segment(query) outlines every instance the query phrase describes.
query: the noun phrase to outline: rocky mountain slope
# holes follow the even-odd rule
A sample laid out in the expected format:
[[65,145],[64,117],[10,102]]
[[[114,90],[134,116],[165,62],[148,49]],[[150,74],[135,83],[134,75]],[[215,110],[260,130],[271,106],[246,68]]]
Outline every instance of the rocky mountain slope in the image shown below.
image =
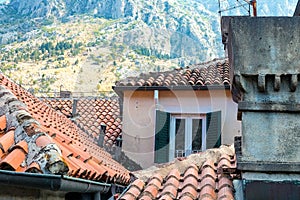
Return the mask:
[[[36,93],[51,92],[61,89],[82,93],[86,92],[99,93],[99,91],[110,90],[115,81],[126,76],[135,76],[142,72],[163,70],[206,61],[218,57],[224,57],[221,43],[218,8],[218,1],[203,0],[119,0],[11,0],[0,4],[0,64],[3,71],[25,87],[34,89]],[[286,0],[276,4],[266,4],[260,12],[267,14],[271,11],[284,12],[291,12],[295,8],[296,0],[290,1]],[[244,7],[221,13],[245,15]],[[221,6],[224,10],[237,2],[230,0],[223,0]]]

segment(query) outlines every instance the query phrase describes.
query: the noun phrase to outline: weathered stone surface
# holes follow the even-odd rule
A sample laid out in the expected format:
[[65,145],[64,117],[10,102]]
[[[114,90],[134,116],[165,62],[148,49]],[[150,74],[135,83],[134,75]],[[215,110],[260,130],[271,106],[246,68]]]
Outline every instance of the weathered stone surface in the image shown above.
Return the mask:
[[278,75],[287,74],[300,74],[300,36],[299,32],[300,22],[300,18],[294,17],[259,17],[255,18],[251,17],[232,17],[224,26],[229,26],[228,37],[228,41],[230,45],[228,49],[229,58],[234,69],[234,74],[239,74],[256,75],[260,74],[264,75],[269,74],[274,74]]
[[[263,76],[263,80],[259,80],[259,75],[243,76],[235,75],[232,88],[233,100],[238,103],[238,108],[239,112],[255,111],[256,112],[277,112],[296,113],[300,113],[300,94],[297,88],[298,84],[298,79],[294,80],[294,75],[283,75],[279,77],[272,75]],[[263,82],[264,84],[258,83]]]
[[243,120],[242,127],[243,131],[242,152],[242,156],[244,161],[253,161],[284,162],[300,162],[300,131],[299,114],[285,113],[270,112],[266,113],[248,112],[243,112]]
[[271,166],[273,171],[282,172],[282,166],[291,166],[288,171],[295,171],[300,162],[300,98],[299,87],[300,65],[300,18],[296,17],[260,17],[256,18],[250,17],[228,17],[223,19],[222,23],[223,37],[223,43],[227,46],[230,63],[232,67],[233,97],[239,104],[239,109],[242,113],[242,144],[240,161],[242,165],[242,170],[249,171],[269,171]]

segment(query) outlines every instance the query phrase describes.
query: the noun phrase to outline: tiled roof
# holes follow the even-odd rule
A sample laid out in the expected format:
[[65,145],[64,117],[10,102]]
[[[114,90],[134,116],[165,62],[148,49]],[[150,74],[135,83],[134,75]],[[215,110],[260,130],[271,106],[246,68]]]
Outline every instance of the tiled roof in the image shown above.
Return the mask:
[[235,154],[232,146],[230,147],[222,146],[218,149],[211,149],[199,154],[194,154],[182,159],[178,160],[170,164],[164,165],[156,169],[146,170],[134,173],[141,178],[135,180],[128,188],[126,192],[120,196],[119,200],[132,200],[137,199],[150,200],[154,199],[161,200],[169,200],[180,199],[184,200],[205,199],[234,199],[233,177],[235,177],[236,161]]
[[90,98],[67,99],[65,98],[46,98],[42,100],[56,110],[59,111],[68,117],[73,117],[76,125],[84,131],[91,137],[95,139],[98,139],[100,132],[100,125],[106,125],[105,135],[104,140],[104,144],[108,146],[115,144],[117,137],[121,136],[122,128],[120,113],[119,103],[118,99],[112,99]]
[[124,167],[112,159],[111,155],[99,147],[81,130],[65,116],[57,112],[46,104],[8,79],[4,75],[0,73],[0,169],[22,172],[50,173],[55,174],[65,174],[72,177],[76,177],[96,181],[114,182],[122,184],[127,184],[130,178],[129,173]]
[[130,77],[124,80],[122,80],[116,83],[116,87],[125,86],[145,87],[158,86],[163,86],[167,87],[172,86],[197,86],[220,85],[230,85],[229,70],[229,64],[228,60],[224,59],[218,59],[209,62],[191,66],[186,68],[182,68],[164,72],[153,72],[146,74],[142,74],[137,77]]

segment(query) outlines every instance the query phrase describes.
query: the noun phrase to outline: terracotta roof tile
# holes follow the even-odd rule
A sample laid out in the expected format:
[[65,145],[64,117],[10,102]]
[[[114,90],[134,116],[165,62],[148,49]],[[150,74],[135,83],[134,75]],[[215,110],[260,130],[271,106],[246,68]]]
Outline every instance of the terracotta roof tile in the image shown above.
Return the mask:
[[12,146],[12,151],[14,148],[18,148],[21,149],[27,154],[29,150],[28,149],[28,143],[24,140],[21,141],[16,144],[17,145]]
[[224,176],[219,176],[218,181],[218,190],[222,189],[224,187],[229,187],[233,188],[233,184],[231,178],[232,177]]
[[157,200],[173,200],[173,197],[172,197],[167,194],[163,195]]
[[201,190],[206,186],[210,186],[214,188],[216,188],[216,180],[210,176],[207,176],[201,180],[199,187]]
[[130,187],[130,188],[126,193],[131,195],[132,196],[136,198],[140,195],[141,191],[139,188],[135,187]]
[[101,125],[106,125],[105,136],[106,136],[104,141],[105,145],[110,146],[114,145],[116,143],[116,139],[121,136],[122,131],[121,127],[122,127],[121,123],[119,103],[118,99],[108,99],[94,98],[89,97],[85,98],[83,97],[78,99],[54,98],[43,98],[41,99],[53,108],[68,117],[73,119],[74,123],[96,141],[97,141],[100,133],[100,129]]
[[0,138],[0,147],[3,153],[7,152],[10,147],[14,144],[14,130],[11,130],[9,131]]
[[[161,193],[161,197],[166,196],[164,197],[168,196],[172,198],[173,199],[177,197],[177,190],[178,186],[176,187],[177,184],[175,183],[176,184],[172,183],[174,184],[169,184],[165,186],[164,187]],[[178,183],[179,185],[179,182]]]
[[179,200],[193,200],[195,199],[187,194],[185,194],[181,196],[180,195]]
[[148,74],[142,74],[138,77],[130,77],[124,80],[122,80],[116,83],[116,87],[128,86],[132,86],[139,87],[143,86],[147,87],[152,86],[180,86],[178,85],[185,86],[194,86],[198,85],[202,86],[207,85],[230,85],[229,70],[229,65],[228,60],[222,59],[216,59],[209,62],[191,66],[187,68],[176,69],[172,71],[160,72],[151,72]]
[[24,160],[26,156],[25,154],[26,154],[23,150],[19,148],[15,148],[13,151],[9,152],[9,153],[5,158],[0,161],[0,168],[6,170],[10,170],[17,171],[17,169],[21,167],[21,164]]
[[[236,175],[234,172],[235,168],[232,169],[232,174],[222,172],[222,170],[218,170],[219,163],[224,162],[223,159],[230,159],[231,162],[235,162],[234,151],[233,146],[228,147],[226,146],[222,146],[217,149],[210,149],[205,152],[194,154],[185,158],[182,158],[173,162],[160,165],[159,164],[155,170],[146,169],[135,173],[136,176],[142,178],[136,180],[130,187],[128,191],[119,198],[121,199],[125,199],[130,196],[133,196],[138,199],[160,199],[167,200],[184,199],[188,200],[201,199],[211,200],[220,199],[233,199],[234,196],[233,179]],[[135,191],[134,195],[128,193],[131,189]],[[138,189],[135,185],[136,183],[140,183]],[[220,168],[227,166],[220,164]]]
[[161,184],[160,182],[159,185],[149,184],[146,186],[141,196],[144,197],[142,196],[146,197],[144,196],[152,197],[149,199],[153,199],[157,197],[156,196],[158,195],[159,186],[160,188]]
[[[61,174],[102,182],[114,182],[122,184],[127,184],[130,178],[129,173],[124,167],[112,159],[111,155],[95,144],[93,140],[64,115],[59,113],[22,88],[11,81],[0,73],[0,165],[0,169],[9,170],[20,172],[48,173]],[[70,102],[69,100],[64,108],[69,108]]]
[[26,168],[25,172],[34,173],[42,173],[42,171],[39,164],[35,162],[33,162]]
[[118,199],[123,200],[135,200],[138,198],[129,192],[128,192],[120,198]]
[[227,199],[232,200],[234,199],[233,191],[232,193],[233,189],[232,187],[224,187],[222,188],[218,191],[218,199],[224,199],[229,200]]
[[6,127],[6,117],[7,116],[3,115],[1,116],[0,117],[0,133],[3,132]]

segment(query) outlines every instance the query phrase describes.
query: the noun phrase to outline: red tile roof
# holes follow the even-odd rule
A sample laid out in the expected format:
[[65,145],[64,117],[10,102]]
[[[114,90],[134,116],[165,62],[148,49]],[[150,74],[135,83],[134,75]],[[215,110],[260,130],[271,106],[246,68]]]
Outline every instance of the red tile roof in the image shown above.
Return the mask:
[[111,155],[99,147],[81,130],[65,116],[59,113],[22,88],[11,81],[0,73],[0,169],[22,172],[50,173],[55,174],[66,174],[70,176],[96,181],[114,182],[122,184],[127,184],[130,178],[129,173],[124,167],[112,159]]
[[228,60],[224,59],[216,59],[209,62],[191,66],[186,68],[177,69],[172,71],[160,72],[151,72],[147,74],[142,74],[137,77],[130,77],[123,80],[117,82],[116,85],[117,87],[126,86],[145,87],[158,86],[163,86],[167,87],[172,86],[197,86],[220,85],[230,85],[229,69],[230,69]]
[[152,168],[134,173],[140,178],[137,179],[129,186],[127,191],[119,197],[120,200],[141,199],[150,199],[148,200],[157,199],[162,200],[185,199],[189,200],[200,199],[234,199],[234,191],[232,179],[235,178],[236,160],[235,153],[233,147],[222,146],[218,149],[210,149],[205,152],[191,155],[186,158],[182,158],[171,163],[161,165],[156,168]]
[[116,143],[116,139],[121,135],[122,131],[122,127],[120,113],[119,103],[118,99],[106,99],[96,98],[92,98],[80,98],[76,99],[56,98],[43,98],[42,100],[56,110],[59,111],[68,117],[73,117],[72,112],[76,111],[75,112],[74,121],[76,125],[84,131],[91,137],[97,140],[99,136],[100,132],[100,126],[104,124],[106,127],[104,141],[105,145],[110,146]]

